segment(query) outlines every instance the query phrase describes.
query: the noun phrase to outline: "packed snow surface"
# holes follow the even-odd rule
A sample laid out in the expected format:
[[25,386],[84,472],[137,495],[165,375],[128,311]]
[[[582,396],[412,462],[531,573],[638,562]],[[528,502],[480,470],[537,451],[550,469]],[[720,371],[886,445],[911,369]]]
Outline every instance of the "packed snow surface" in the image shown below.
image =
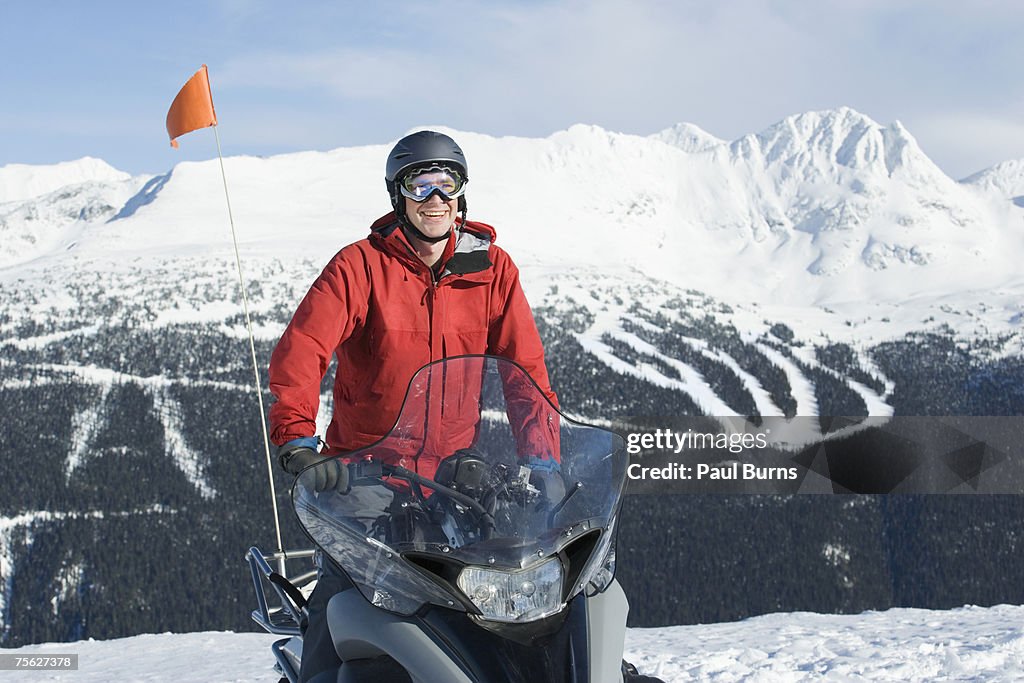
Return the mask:
[[[827,615],[808,613],[774,614],[731,623],[628,630],[625,657],[645,673],[656,675],[670,683],[688,681],[751,682],[848,681],[1016,681],[1024,679],[1024,606],[1002,605],[988,608],[968,607],[946,611],[899,609],[855,615]],[[79,654],[79,671],[0,672],[0,681],[65,681],[77,683],[105,683],[115,681],[206,683],[253,681],[277,682],[269,646],[277,637],[263,634],[209,633],[143,635],[117,640],[32,645],[3,652],[17,655]]]

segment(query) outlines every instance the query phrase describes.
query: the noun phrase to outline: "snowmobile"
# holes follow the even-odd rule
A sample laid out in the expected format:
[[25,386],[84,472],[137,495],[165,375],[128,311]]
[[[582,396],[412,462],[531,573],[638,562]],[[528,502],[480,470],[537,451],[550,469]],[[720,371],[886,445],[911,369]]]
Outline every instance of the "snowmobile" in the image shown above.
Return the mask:
[[[523,369],[509,360],[487,356],[462,356],[428,364],[413,376],[394,429],[373,445],[337,457],[350,472],[347,490],[317,491],[317,468],[339,465],[330,459],[299,472],[291,492],[293,507],[310,541],[345,573],[353,586],[331,597],[326,612],[333,644],[342,663],[336,681],[408,681],[415,683],[587,682],[658,681],[638,675],[622,659],[628,603],[614,577],[616,528],[628,460],[623,437],[605,429],[576,422],[559,413]],[[252,618],[268,632],[286,636],[272,646],[280,673],[292,683],[298,680],[305,598],[316,571],[285,577],[283,558],[308,560],[315,552],[265,554],[253,546],[247,555],[259,605]],[[271,587],[280,604],[270,607],[265,586]]]

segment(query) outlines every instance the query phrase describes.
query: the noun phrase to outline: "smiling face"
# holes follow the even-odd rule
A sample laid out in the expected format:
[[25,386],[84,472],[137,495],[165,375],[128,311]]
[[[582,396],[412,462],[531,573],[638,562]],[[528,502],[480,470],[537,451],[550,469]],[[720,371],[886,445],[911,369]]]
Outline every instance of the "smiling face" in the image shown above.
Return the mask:
[[436,193],[424,202],[416,202],[407,197],[403,197],[405,204],[405,212],[409,221],[415,228],[428,237],[442,237],[450,230],[457,216],[458,199],[444,200]]

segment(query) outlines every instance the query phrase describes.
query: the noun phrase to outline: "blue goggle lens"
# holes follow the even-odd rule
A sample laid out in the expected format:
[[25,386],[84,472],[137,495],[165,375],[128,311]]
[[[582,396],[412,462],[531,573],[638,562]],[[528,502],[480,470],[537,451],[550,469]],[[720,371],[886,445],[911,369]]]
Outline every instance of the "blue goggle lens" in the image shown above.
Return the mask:
[[400,183],[400,190],[402,195],[418,202],[426,201],[435,192],[439,193],[445,200],[455,199],[465,192],[465,181],[459,172],[443,167],[434,167],[427,170],[417,170],[406,176]]

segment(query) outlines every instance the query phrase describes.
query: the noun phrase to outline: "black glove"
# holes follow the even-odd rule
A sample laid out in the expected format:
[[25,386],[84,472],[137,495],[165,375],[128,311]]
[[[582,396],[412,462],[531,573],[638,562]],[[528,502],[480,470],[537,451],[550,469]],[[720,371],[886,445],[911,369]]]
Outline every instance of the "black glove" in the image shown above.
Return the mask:
[[529,484],[540,492],[540,500],[550,506],[556,505],[562,501],[566,494],[566,488],[561,473],[560,463],[552,457],[543,457],[532,456],[522,459],[520,463],[530,470]]
[[539,491],[542,500],[553,506],[561,502],[565,496],[566,492],[565,484],[560,471],[536,468],[531,470],[529,483]]
[[320,492],[334,490],[340,493],[347,493],[349,489],[349,473],[347,464],[338,459],[322,455],[310,448],[302,446],[290,446],[286,445],[279,450],[279,461],[284,470],[290,474],[296,476],[309,466],[319,464],[313,471],[315,478],[313,482],[313,491]]

